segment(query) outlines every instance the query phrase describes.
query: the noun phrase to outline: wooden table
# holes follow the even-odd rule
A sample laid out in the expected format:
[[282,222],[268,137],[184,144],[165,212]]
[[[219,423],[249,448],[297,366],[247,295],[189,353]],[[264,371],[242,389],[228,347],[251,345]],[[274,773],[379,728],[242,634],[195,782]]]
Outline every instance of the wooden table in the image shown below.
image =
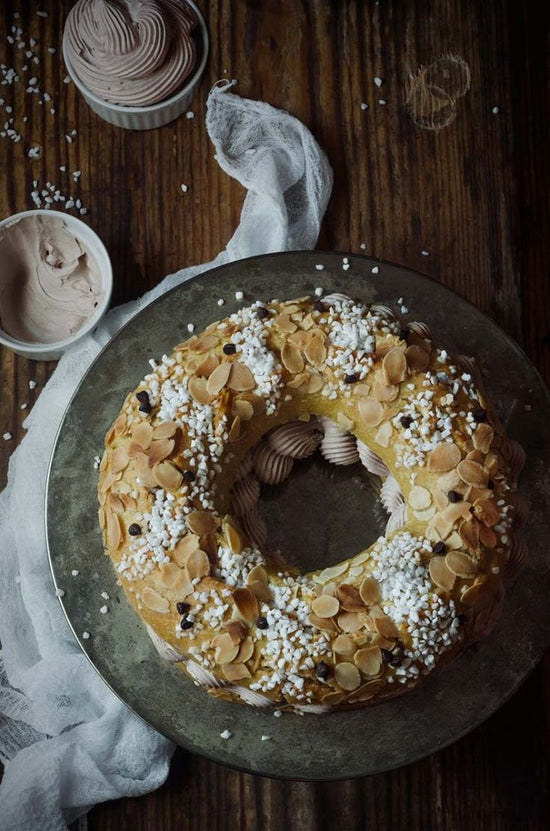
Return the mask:
[[[501,0],[486,3],[440,0],[361,2],[329,0],[202,0],[213,43],[207,69],[192,108],[196,116],[148,133],[129,133],[104,123],[91,112],[72,84],[66,85],[60,51],[62,27],[69,1],[37,4],[6,0],[1,25],[7,32],[14,21],[38,41],[34,49],[41,62],[30,69],[54,101],[41,104],[22,85],[0,87],[23,138],[18,144],[1,138],[0,203],[2,217],[31,207],[32,180],[50,181],[81,200],[90,212],[84,217],[103,238],[112,256],[115,276],[114,304],[137,296],[179,267],[210,260],[223,247],[237,225],[244,191],[217,167],[204,125],[204,103],[211,84],[220,77],[238,78],[237,93],[287,109],[309,126],[334,165],[335,185],[319,242],[320,249],[367,252],[425,272],[470,299],[520,343],[548,381],[550,377],[550,304],[548,212],[548,27],[547,14],[530,3]],[[512,699],[484,725],[459,742],[416,764],[387,774],[330,784],[274,781],[233,771],[182,751],[176,752],[168,782],[152,795],[96,806],[88,816],[90,830],[112,829],[287,829],[334,828],[382,830],[543,829],[550,827],[549,754],[550,659],[546,658]],[[438,133],[415,127],[404,103],[407,76],[448,51],[463,57],[471,71],[471,90],[456,102],[456,118]],[[24,435],[23,420],[56,365],[35,363],[0,351],[0,433],[11,431],[14,440],[0,442],[0,485],[5,482],[9,457]],[[0,36],[2,62],[13,67],[17,49]],[[42,158],[32,161],[26,153],[33,144],[42,146]],[[47,18],[35,15],[38,8],[48,9]],[[77,184],[68,174],[83,171]]]

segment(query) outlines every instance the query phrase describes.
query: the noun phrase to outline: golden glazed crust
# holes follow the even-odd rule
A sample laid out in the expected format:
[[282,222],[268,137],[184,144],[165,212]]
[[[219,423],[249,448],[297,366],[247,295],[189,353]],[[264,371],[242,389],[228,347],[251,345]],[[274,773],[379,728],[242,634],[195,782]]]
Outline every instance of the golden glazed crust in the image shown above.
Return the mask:
[[[522,460],[522,449],[508,438],[475,379],[475,368],[435,347],[425,324],[402,325],[386,307],[366,307],[338,294],[316,301],[309,298],[250,306],[181,343],[129,395],[108,434],[99,477],[100,520],[106,548],[130,603],[146,624],[157,648],[215,695],[259,706],[289,707],[318,713],[337,706],[365,706],[409,689],[472,640],[488,632],[500,612],[506,582],[523,561],[525,551],[515,529],[524,515],[515,487]],[[340,465],[360,461],[383,479],[382,498],[391,515],[387,534],[363,552],[329,568],[302,575],[269,555],[257,502],[261,482],[277,483],[290,474],[295,459],[310,455],[318,446],[326,459]]]

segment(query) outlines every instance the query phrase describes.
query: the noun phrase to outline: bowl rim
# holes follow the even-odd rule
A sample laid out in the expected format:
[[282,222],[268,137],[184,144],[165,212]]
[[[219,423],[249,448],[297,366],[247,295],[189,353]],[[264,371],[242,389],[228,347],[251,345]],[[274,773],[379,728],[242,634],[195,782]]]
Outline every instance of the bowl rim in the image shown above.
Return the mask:
[[107,108],[115,112],[135,115],[156,113],[172,105],[187,95],[194,87],[204,72],[210,49],[210,40],[207,26],[201,11],[192,0],[184,0],[187,4],[191,6],[197,15],[198,21],[198,29],[201,35],[203,47],[203,54],[200,62],[195,69],[185,86],[168,98],[150,105],[142,106],[129,106],[109,102],[90,91],[77,75],[68,55],[66,32],[64,27],[62,42],[62,49],[64,62],[71,79],[82,95],[97,105]]
[[37,353],[49,353],[67,349],[91,331],[99,322],[107,311],[111,299],[113,284],[113,272],[111,258],[105,245],[95,230],[77,217],[61,210],[54,210],[41,208],[22,211],[11,215],[0,220],[0,229],[10,226],[25,218],[32,216],[39,216],[60,217],[66,224],[70,231],[74,229],[78,237],[78,228],[86,238],[86,243],[91,238],[90,251],[97,259],[99,253],[105,261],[106,269],[101,271],[101,276],[103,291],[103,297],[94,313],[85,324],[71,336],[62,340],[47,343],[40,341],[33,342],[21,340],[10,335],[0,327],[0,344],[18,352]]

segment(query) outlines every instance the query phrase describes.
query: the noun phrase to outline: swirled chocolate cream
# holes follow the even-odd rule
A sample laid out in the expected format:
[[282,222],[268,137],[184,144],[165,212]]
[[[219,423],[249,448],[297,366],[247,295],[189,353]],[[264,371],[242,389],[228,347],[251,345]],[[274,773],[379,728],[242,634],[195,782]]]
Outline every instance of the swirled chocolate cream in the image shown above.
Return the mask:
[[90,92],[107,102],[124,106],[145,107],[162,101],[176,94],[184,85],[196,62],[196,47],[192,33],[198,21],[194,10],[183,0],[78,0],[67,16],[64,33],[65,47],[74,72]]
[[8,335],[24,342],[37,343],[54,343],[67,339],[80,330],[93,315],[104,294],[100,270],[96,261],[81,241],[70,232],[61,217],[33,215],[0,228],[0,326]]

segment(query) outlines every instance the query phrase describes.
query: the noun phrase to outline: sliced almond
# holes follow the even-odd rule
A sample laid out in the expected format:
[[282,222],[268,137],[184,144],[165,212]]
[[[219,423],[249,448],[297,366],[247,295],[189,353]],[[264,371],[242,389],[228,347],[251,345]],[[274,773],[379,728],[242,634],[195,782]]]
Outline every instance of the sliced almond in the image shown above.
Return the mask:
[[200,404],[206,405],[211,403],[214,397],[208,392],[207,385],[207,379],[203,377],[195,377],[190,378],[188,384],[188,389],[190,394],[195,401]]
[[494,503],[488,499],[479,499],[475,501],[473,508],[473,513],[476,519],[485,526],[492,527],[498,523],[500,518],[498,510]]
[[246,579],[246,583],[258,581],[267,584],[268,580],[267,573],[262,565],[255,565],[252,569],[248,574]]
[[475,549],[478,547],[480,536],[480,524],[472,518],[469,518],[462,522],[459,529],[459,537],[466,546],[471,549]]
[[228,434],[228,438],[229,442],[235,442],[239,439],[241,432],[241,421],[240,416],[236,415],[233,420]]
[[323,630],[331,631],[332,632],[337,631],[336,625],[331,618],[323,618],[318,616],[311,612],[308,618],[308,623],[312,626],[318,629]]
[[327,595],[321,595],[312,602],[311,607],[314,614],[321,618],[330,618],[337,614],[340,607],[339,601],[334,597]]
[[428,353],[421,347],[413,344],[407,348],[405,354],[408,367],[411,373],[416,373],[425,371],[429,365],[430,357]]
[[363,685],[348,697],[349,703],[358,703],[370,700],[384,687],[384,681],[381,679],[371,681]]
[[159,567],[161,574],[161,584],[166,588],[173,590],[179,589],[182,583],[183,571],[179,566],[171,562],[166,563],[161,563]]
[[254,415],[254,408],[251,402],[237,398],[232,401],[232,415],[240,417],[240,421],[247,421],[252,419]]
[[256,382],[252,373],[248,367],[238,361],[236,361],[231,364],[231,370],[228,382],[228,386],[233,390],[239,392],[253,390],[256,386]]
[[196,376],[200,377],[209,378],[219,364],[219,359],[216,355],[212,354],[207,356],[199,362],[194,371]]
[[230,635],[234,643],[239,645],[248,635],[248,629],[242,620],[232,620],[225,624],[225,629]]
[[416,519],[417,519],[421,522],[427,522],[435,515],[436,511],[436,507],[437,506],[433,505],[425,510],[414,511],[414,515]]
[[147,453],[149,461],[149,465],[151,468],[171,455],[175,447],[175,443],[174,439],[156,439],[152,441]]
[[384,411],[382,406],[379,402],[369,398],[362,398],[359,402],[358,408],[362,420],[365,425],[369,427],[374,427],[379,425],[382,420]]
[[336,706],[344,700],[345,696],[344,694],[335,691],[331,691],[322,696],[321,700],[323,705],[330,706]]
[[384,357],[382,363],[383,370],[385,374],[388,385],[395,385],[400,383],[406,378],[407,372],[407,360],[403,351],[398,347],[394,347],[389,350]]
[[279,314],[274,320],[274,325],[282,332],[286,334],[290,334],[295,333],[298,327],[295,322],[291,321],[290,317],[286,314]]
[[446,442],[441,444],[431,451],[428,457],[428,468],[430,472],[442,473],[454,469],[460,463],[461,457],[461,452],[457,445],[451,442]]
[[106,511],[106,521],[105,534],[107,546],[110,549],[116,550],[120,546],[122,539],[122,529],[120,520],[118,515],[111,511]]
[[251,676],[249,669],[242,663],[231,663],[223,666],[222,671],[228,681],[233,682],[249,679]]
[[375,379],[372,389],[372,393],[375,399],[380,402],[384,402],[388,403],[396,400],[400,390],[399,385],[388,385],[381,379]]
[[311,331],[309,341],[304,350],[305,356],[310,364],[317,366],[324,364],[327,356],[327,351],[325,343],[325,335],[321,330],[317,329],[318,330]]
[[224,520],[223,529],[229,547],[233,554],[238,554],[242,551],[243,543],[240,533],[229,520]]
[[304,359],[301,353],[297,347],[287,341],[283,346],[281,352],[281,360],[286,369],[293,374],[297,374],[303,371],[304,367]]
[[379,647],[377,646],[359,649],[354,656],[354,661],[357,667],[362,674],[368,676],[375,676],[379,674],[382,664],[382,655]]
[[452,589],[455,581],[455,577],[454,573],[450,571],[445,561],[445,557],[441,556],[436,556],[431,558],[429,565],[429,572],[433,583],[438,587],[445,591],[450,592]]
[[132,427],[132,440],[145,450],[150,446],[153,437],[154,429],[150,423],[146,421],[142,421]]
[[342,609],[353,612],[364,610],[365,606],[364,602],[361,597],[358,589],[351,585],[342,583],[336,590],[335,596],[339,602]]
[[200,535],[208,533],[214,533],[220,525],[220,520],[213,512],[198,510],[187,515],[186,519],[189,530],[195,534]]
[[268,602],[272,599],[272,595],[268,585],[258,580],[254,580],[247,583],[247,588],[256,596],[258,600]]
[[173,439],[178,429],[178,425],[173,421],[168,421],[157,424],[153,429],[153,439]]
[[228,361],[219,364],[212,372],[207,381],[206,388],[208,393],[213,397],[217,396],[225,386],[229,379],[232,367],[232,363]]
[[324,380],[322,376],[308,372],[309,378],[307,385],[307,390],[308,394],[314,394],[320,391],[324,386]]
[[467,453],[466,460],[473,461],[483,465],[485,457],[486,455],[479,450],[475,449]]
[[288,336],[287,341],[295,346],[300,350],[304,350],[308,343],[309,343],[310,335],[307,331],[300,330]]
[[121,446],[121,447],[116,448],[110,457],[110,466],[112,473],[116,474],[124,470],[127,466],[129,462],[129,457],[126,448]]
[[461,480],[456,469],[453,469],[446,473],[445,473],[438,477],[437,483],[440,490],[446,494],[451,490],[454,490],[459,484]]
[[112,492],[108,493],[108,504],[111,509],[114,513],[119,515],[123,514],[125,510],[125,506],[123,501],[120,496]]
[[363,396],[369,396],[371,392],[371,389],[369,385],[365,383],[358,383],[354,385],[353,390],[356,395]]
[[175,560],[178,565],[183,566],[185,565],[190,554],[199,549],[199,537],[194,534],[188,534],[178,542],[173,551],[173,555]]
[[390,421],[386,421],[378,430],[375,436],[375,441],[381,446],[385,448],[389,447],[390,440],[393,432],[393,427]]
[[477,523],[479,527],[479,539],[482,545],[487,548],[491,549],[495,548],[498,542],[497,536],[492,529],[481,523]]
[[346,611],[339,614],[337,620],[338,625],[342,631],[349,633],[358,632],[363,626],[363,622],[360,615],[355,612],[348,612]]
[[217,556],[218,546],[215,534],[211,533],[200,534],[200,547],[207,555],[212,565],[217,566]]
[[366,577],[362,582],[360,588],[360,595],[362,599],[367,606],[372,606],[380,601],[380,586],[377,580],[372,577]]
[[464,552],[454,550],[456,551],[449,551],[445,558],[445,562],[449,570],[458,577],[465,578],[470,578],[475,576],[479,570],[476,562]]
[[266,400],[260,396],[250,392],[244,392],[239,395],[239,400],[245,400],[251,404],[256,415],[264,413],[266,405]]
[[474,448],[484,453],[488,453],[494,438],[494,429],[489,423],[480,423],[474,432],[473,439]]
[[349,431],[353,428],[354,422],[350,419],[343,413],[340,410],[337,415],[337,422],[339,427],[344,430]]
[[190,347],[191,351],[202,353],[214,348],[218,344],[219,340],[216,335],[208,335],[198,336],[196,341],[194,341]]
[[238,663],[245,663],[250,660],[253,656],[254,652],[254,643],[251,637],[247,637],[240,645],[239,651],[236,657],[235,661]]
[[332,645],[334,652],[341,655],[353,655],[357,649],[357,645],[355,641],[347,635],[338,635]]
[[399,630],[392,618],[386,615],[381,615],[383,616],[373,618],[374,629],[385,638],[391,639],[399,637]]
[[464,591],[461,595],[461,602],[466,606],[478,609],[487,607],[490,603],[492,599],[492,592],[490,586],[485,582],[476,582]]
[[356,690],[360,686],[361,680],[359,671],[355,665],[349,662],[343,662],[336,665],[334,669],[334,677],[339,686],[348,691]]
[[348,570],[349,564],[348,562],[344,562],[328,567],[319,573],[318,578],[318,582],[325,583],[341,576]]
[[476,462],[469,460],[464,460],[458,464],[457,471],[462,481],[469,485],[485,487],[488,481],[488,473],[482,465]]
[[408,499],[409,503],[414,510],[423,510],[427,508],[431,505],[432,499],[430,492],[425,488],[416,484],[410,490]]
[[191,580],[208,576],[210,572],[210,561],[207,554],[199,548],[191,553],[187,559],[186,567]]
[[243,588],[236,588],[233,593],[233,598],[237,612],[241,619],[248,622],[253,622],[259,617],[259,608],[258,601],[254,594],[249,589]]
[[169,461],[161,461],[152,468],[152,475],[155,481],[159,486],[168,491],[174,491],[181,487],[183,480],[183,473]]
[[167,614],[169,611],[169,602],[148,585],[141,593],[141,599],[144,606],[150,610],[162,614]]
[[226,632],[218,635],[213,639],[213,644],[215,647],[215,660],[217,664],[221,665],[233,662],[240,650],[240,645],[234,643],[230,634]]

